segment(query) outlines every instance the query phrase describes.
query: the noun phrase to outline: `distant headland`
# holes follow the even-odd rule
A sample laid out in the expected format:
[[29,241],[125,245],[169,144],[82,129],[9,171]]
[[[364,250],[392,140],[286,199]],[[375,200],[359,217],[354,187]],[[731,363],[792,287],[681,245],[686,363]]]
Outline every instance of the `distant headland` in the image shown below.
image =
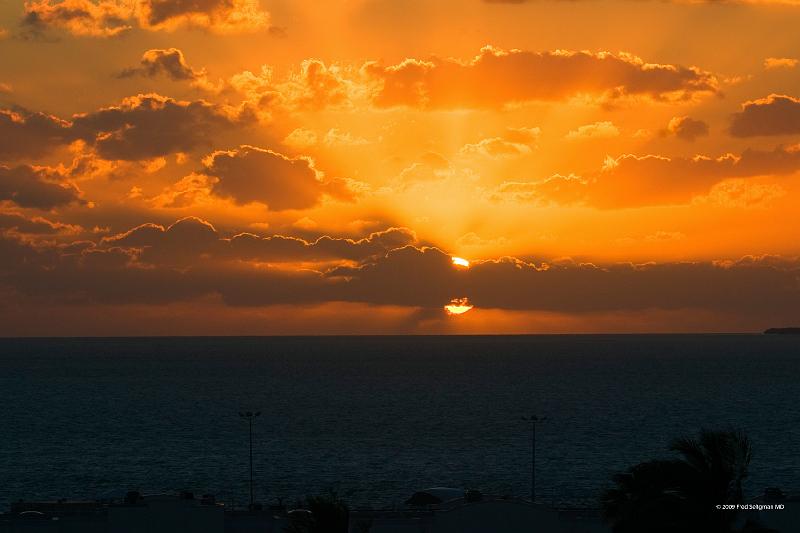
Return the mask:
[[770,328],[765,330],[763,334],[770,334],[793,335],[800,335],[800,327],[785,327],[781,328]]

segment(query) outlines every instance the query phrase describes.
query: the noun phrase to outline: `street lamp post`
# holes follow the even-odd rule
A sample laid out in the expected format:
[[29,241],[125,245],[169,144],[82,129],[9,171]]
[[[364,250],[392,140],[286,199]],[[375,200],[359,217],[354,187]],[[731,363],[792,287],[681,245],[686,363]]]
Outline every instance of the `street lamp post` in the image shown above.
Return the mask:
[[261,412],[259,411],[256,412],[248,411],[239,413],[240,417],[247,419],[249,424],[249,467],[250,477],[249,481],[250,495],[250,503],[249,508],[253,510],[254,504],[253,474],[253,441],[252,437],[253,419],[256,417],[260,416]]
[[522,420],[531,422],[532,429],[531,450],[531,502],[535,504],[535,498],[536,494],[535,489],[536,442],[536,424],[545,421],[548,417],[540,417],[536,415],[532,415],[529,417],[521,416]]

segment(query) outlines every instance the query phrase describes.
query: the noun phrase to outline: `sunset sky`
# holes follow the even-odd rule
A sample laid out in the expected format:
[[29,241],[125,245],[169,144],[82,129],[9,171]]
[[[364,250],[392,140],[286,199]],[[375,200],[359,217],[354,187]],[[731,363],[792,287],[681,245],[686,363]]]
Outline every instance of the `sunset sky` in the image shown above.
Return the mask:
[[85,335],[750,331],[800,323],[800,1],[413,0],[11,0],[0,5],[0,335]]

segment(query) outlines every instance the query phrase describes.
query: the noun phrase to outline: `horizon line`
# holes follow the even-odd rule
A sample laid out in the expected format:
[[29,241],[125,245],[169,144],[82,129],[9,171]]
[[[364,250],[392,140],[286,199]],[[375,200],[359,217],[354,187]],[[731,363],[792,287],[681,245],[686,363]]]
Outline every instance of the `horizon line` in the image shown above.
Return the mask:
[[[423,333],[389,333],[351,334],[347,333],[321,334],[272,334],[232,335],[161,335],[157,334],[151,335],[34,335],[12,336],[0,335],[0,340],[41,340],[80,339],[191,339],[197,338],[216,339],[300,338],[348,338],[407,337],[411,338],[422,337],[541,337],[568,336],[696,336],[765,335],[765,330],[760,331],[682,332],[618,332],[530,333],[460,333],[456,334],[444,333],[427,334]],[[772,329],[784,329],[782,328],[768,328]]]

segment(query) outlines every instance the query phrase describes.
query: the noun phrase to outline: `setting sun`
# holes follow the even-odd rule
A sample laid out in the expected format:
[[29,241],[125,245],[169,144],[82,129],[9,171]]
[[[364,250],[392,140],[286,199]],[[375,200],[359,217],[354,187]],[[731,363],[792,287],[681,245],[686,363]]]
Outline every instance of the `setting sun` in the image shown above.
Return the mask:
[[449,304],[445,305],[444,308],[449,315],[460,315],[465,313],[471,310],[474,306],[470,304],[468,298],[464,297],[465,298],[456,298],[451,300]]
[[468,267],[470,266],[470,262],[464,258],[453,256],[452,258],[452,262],[455,266],[464,267]]

